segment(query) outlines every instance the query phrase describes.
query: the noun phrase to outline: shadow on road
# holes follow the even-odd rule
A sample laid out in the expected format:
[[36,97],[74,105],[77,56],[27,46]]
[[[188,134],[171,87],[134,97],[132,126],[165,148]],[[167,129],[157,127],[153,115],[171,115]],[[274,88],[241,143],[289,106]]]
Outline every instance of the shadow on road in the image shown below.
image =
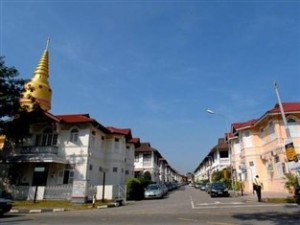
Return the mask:
[[[272,222],[272,224],[277,225],[295,225],[295,221],[300,221],[300,208],[296,211],[294,210],[290,212],[273,212],[275,211],[264,212],[250,213],[234,214],[233,217],[234,218],[244,221],[244,222],[249,221],[255,221],[259,222],[268,221]],[[289,208],[289,206],[286,207]]]

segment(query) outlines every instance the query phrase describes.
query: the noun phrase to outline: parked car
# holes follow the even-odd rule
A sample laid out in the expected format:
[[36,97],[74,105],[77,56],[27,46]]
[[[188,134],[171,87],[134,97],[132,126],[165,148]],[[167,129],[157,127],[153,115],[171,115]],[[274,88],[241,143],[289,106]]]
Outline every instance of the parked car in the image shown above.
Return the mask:
[[12,206],[12,199],[11,201],[12,197],[11,194],[8,193],[4,191],[0,190],[0,216],[1,216],[5,213],[9,212],[11,210]]
[[164,191],[161,185],[159,184],[149,184],[145,189],[144,195],[145,199],[159,198],[163,198],[164,194]]
[[230,195],[226,186],[223,182],[212,182],[209,188],[208,194],[209,193],[211,197],[215,197],[220,196],[229,197]]
[[195,183],[195,186],[193,186],[197,189],[200,189],[201,183]]
[[160,186],[161,186],[163,191],[163,195],[166,195],[168,192],[169,191],[167,186],[165,185],[167,184],[161,183]]
[[200,188],[198,188],[202,191],[205,191],[206,189],[206,183],[201,183],[200,186]]
[[211,183],[206,183],[205,186],[205,190],[209,195],[210,191],[210,187]]

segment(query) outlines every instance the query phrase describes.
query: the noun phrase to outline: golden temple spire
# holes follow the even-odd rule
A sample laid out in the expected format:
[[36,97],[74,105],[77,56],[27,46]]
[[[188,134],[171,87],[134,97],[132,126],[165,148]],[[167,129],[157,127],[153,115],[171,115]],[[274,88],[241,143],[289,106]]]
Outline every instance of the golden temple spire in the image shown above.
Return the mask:
[[48,38],[47,42],[46,47],[35,70],[33,77],[29,82],[25,84],[23,92],[20,99],[20,104],[22,108],[28,111],[33,111],[36,107],[40,107],[43,111],[49,111],[51,108],[51,101],[52,91],[49,84],[48,80],[49,74],[49,69],[48,64],[49,66],[48,51],[49,43],[50,39]]

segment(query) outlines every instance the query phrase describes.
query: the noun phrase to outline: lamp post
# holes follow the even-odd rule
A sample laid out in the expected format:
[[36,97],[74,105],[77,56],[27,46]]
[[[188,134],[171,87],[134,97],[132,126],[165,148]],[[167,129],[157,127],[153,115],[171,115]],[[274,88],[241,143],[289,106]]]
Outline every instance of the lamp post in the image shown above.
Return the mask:
[[[232,157],[231,143],[229,142],[229,138],[226,132],[226,138],[228,138],[228,148],[230,159],[230,164],[231,180],[231,184],[233,189],[234,197],[236,197],[236,192],[234,186],[233,172]],[[226,116],[220,113],[216,113],[215,111],[208,109],[207,108],[207,113],[210,114],[214,115],[218,115],[222,116],[225,120],[226,124],[226,129],[230,128],[229,127],[229,123],[228,120]]]

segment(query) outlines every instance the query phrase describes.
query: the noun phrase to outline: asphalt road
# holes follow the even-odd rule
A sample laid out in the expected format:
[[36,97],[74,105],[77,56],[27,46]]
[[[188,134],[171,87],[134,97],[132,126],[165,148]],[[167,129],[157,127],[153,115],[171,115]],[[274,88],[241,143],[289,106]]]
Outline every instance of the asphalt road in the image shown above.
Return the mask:
[[50,213],[30,214],[17,214],[11,213],[6,215],[0,219],[0,224],[11,225],[197,225],[201,224],[206,225],[235,225],[239,224],[246,225],[291,225],[300,224],[300,206],[293,204],[276,204],[260,203],[253,201],[246,201],[240,197],[235,198],[231,197],[227,198],[211,198],[204,192],[187,186],[172,192],[163,199],[151,200],[146,200],[134,202],[130,202],[124,206],[112,208]]

